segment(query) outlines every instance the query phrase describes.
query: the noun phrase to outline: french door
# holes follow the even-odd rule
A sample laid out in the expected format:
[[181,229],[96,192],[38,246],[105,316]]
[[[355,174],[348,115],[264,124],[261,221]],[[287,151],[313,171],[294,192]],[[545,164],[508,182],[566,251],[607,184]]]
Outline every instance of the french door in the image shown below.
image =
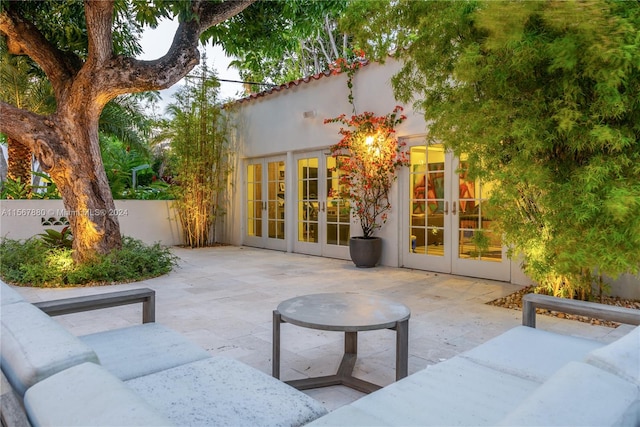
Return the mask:
[[406,139],[411,154],[406,197],[407,212],[403,215],[402,258],[405,267],[506,281],[510,280],[510,264],[499,235],[493,231],[491,218],[485,214],[486,201],[491,193],[492,184],[467,179],[465,156],[456,157],[441,144],[426,144],[424,137]]
[[285,159],[279,157],[266,159],[250,160],[247,165],[246,174],[246,222],[245,243],[251,246],[282,250],[286,250],[285,203],[286,197],[285,176]]
[[322,152],[315,152],[302,154],[295,157],[296,175],[296,233],[294,245],[295,252],[345,259],[349,259],[350,215],[350,208],[348,200],[341,199],[338,194],[340,170],[336,168],[336,159]]

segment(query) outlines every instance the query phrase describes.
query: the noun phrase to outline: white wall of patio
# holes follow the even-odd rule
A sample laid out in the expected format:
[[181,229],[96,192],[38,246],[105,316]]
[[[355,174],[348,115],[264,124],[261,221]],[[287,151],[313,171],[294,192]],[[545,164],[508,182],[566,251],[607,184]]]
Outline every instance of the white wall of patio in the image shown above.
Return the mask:
[[[122,235],[132,237],[142,241],[147,244],[159,243],[164,246],[172,246],[181,244],[181,230],[177,216],[170,200],[115,200],[115,212],[119,221]],[[62,200],[0,200],[0,237],[18,240],[24,240],[44,232],[45,229],[54,229],[60,231],[65,225],[59,220],[71,214],[65,210]]]

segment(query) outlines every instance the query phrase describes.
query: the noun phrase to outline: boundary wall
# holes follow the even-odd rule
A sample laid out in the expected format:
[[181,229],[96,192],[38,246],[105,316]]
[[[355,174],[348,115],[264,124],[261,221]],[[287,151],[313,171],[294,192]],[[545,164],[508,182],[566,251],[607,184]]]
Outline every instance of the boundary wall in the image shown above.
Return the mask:
[[[132,237],[142,241],[147,244],[159,243],[164,246],[182,245],[181,236],[181,229],[177,215],[171,200],[115,200],[116,209],[114,213],[118,216],[122,235]],[[54,229],[60,231],[65,226],[64,217],[68,217],[70,213],[65,210],[62,200],[0,200],[0,238],[8,238],[16,240],[24,240],[44,232],[45,229]]]

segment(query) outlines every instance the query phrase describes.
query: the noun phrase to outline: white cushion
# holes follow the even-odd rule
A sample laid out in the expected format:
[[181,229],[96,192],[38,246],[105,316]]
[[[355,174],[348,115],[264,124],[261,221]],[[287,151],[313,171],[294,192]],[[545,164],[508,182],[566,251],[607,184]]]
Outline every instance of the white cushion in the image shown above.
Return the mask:
[[1,349],[0,347],[2,369],[9,381],[20,396],[31,386],[44,379],[60,371],[84,362],[98,362],[98,357],[89,347],[36,307],[26,302],[18,302],[2,306],[1,321]]
[[640,325],[629,333],[610,344],[593,351],[587,355],[585,361],[590,364],[605,370],[611,373],[634,383],[640,386]]
[[381,424],[392,426],[468,426],[493,425],[508,413],[510,409],[526,398],[539,384],[533,381],[494,370],[459,357],[431,366],[355,401],[350,405],[372,418],[381,420]]
[[570,362],[542,385],[500,422],[500,425],[511,426],[603,426],[620,425],[637,426],[640,422],[640,414],[637,403],[640,396],[640,389],[637,385],[590,365],[579,362]]
[[570,361],[581,361],[591,351],[601,347],[605,344],[592,340],[560,334],[524,326],[518,326],[462,354],[461,356],[488,367],[542,383]]
[[148,323],[129,327],[91,334],[79,338],[96,352],[102,366],[123,381],[210,357],[208,352],[190,341],[180,334],[157,323]]
[[213,357],[127,381],[126,384],[167,416],[170,420],[179,425],[228,426],[292,426],[303,425],[327,413],[326,409],[311,397],[264,373],[235,360],[219,357]]
[[101,366],[91,363],[84,363],[61,372],[46,379],[33,386],[26,392],[24,400],[26,412],[33,426],[165,426],[173,424],[164,417],[143,399],[137,395],[121,381],[109,373]]
[[16,291],[13,288],[2,281],[0,281],[0,305],[12,304],[12,303],[24,301],[23,297]]
[[369,427],[386,426],[388,424],[366,412],[350,405],[345,405],[329,413],[329,414],[319,418],[306,425],[316,427],[321,426],[346,427],[344,426],[355,427]]

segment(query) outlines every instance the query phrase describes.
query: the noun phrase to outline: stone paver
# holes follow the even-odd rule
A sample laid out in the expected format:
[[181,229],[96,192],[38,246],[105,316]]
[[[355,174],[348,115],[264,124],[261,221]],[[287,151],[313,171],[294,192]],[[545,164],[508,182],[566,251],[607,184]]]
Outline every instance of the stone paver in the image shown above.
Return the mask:
[[[165,276],[136,283],[100,287],[53,289],[17,288],[21,294],[32,302],[142,287],[156,289],[156,320],[184,334],[211,353],[235,358],[267,373],[271,373],[272,312],[281,301],[303,294],[330,292],[352,292],[371,293],[399,301],[409,306],[412,312],[409,328],[409,374],[452,357],[520,324],[521,312],[488,305],[488,301],[516,292],[521,287],[507,283],[414,270],[384,267],[360,270],[348,261],[244,247],[224,246],[196,250],[177,248],[173,250],[181,260],[177,269]],[[343,351],[343,333],[310,330],[283,323],[281,343],[281,378],[287,380],[335,373]],[[384,386],[395,379],[395,332],[385,330],[359,333],[359,357],[353,375]],[[77,335],[140,323],[141,311],[136,305],[57,317],[59,321]],[[539,328],[610,342],[630,330],[624,326],[615,329],[542,316],[538,320]],[[305,391],[332,410],[359,398],[362,394],[345,387],[337,386]]]

